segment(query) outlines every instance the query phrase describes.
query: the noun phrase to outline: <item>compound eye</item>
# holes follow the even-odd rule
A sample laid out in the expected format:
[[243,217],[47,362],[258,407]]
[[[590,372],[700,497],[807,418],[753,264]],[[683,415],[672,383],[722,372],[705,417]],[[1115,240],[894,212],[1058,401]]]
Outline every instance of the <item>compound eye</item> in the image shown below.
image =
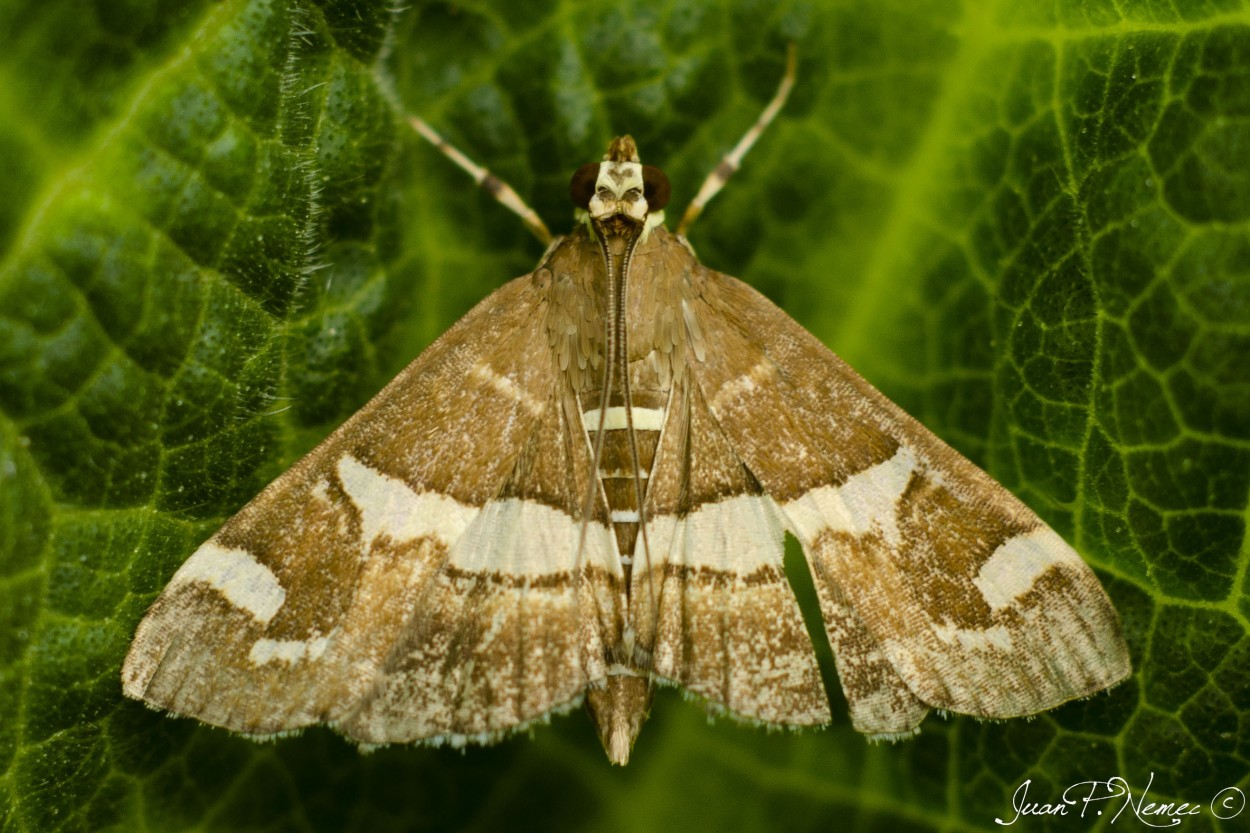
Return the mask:
[[642,169],[642,174],[644,186],[644,194],[647,200],[649,212],[661,211],[668,204],[671,194],[671,187],[668,179],[662,170],[654,166],[644,165]]
[[580,167],[572,176],[569,187],[569,192],[572,203],[579,208],[588,210],[590,201],[596,192],[596,185],[600,170],[600,163],[589,163]]

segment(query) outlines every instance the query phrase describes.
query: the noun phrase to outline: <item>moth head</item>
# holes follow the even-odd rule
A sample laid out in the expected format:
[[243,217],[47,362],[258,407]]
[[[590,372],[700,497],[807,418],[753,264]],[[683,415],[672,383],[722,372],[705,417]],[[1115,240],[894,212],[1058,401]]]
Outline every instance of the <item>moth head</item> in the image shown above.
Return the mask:
[[570,182],[570,197],[584,219],[601,228],[603,223],[626,224],[642,228],[644,234],[664,221],[663,211],[672,192],[667,177],[658,167],[641,165],[632,136],[623,136],[613,140],[603,162],[584,164],[574,174]]

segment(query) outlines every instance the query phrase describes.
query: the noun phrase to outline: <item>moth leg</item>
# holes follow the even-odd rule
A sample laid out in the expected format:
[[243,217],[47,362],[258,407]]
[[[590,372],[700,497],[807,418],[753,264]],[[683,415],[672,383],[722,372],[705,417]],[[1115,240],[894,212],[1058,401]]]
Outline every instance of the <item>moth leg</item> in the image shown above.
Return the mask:
[[527,205],[511,187],[486,169],[476,164],[448,142],[427,123],[418,117],[412,115],[408,121],[413,128],[453,162],[472,176],[476,184],[492,196],[504,206],[519,216],[528,229],[546,246],[552,242],[552,235],[535,211]]
[[795,81],[797,64],[796,47],[792,42],[788,47],[786,71],[774,96],[754,124],[731,151],[727,154],[707,177],[683,216],[677,228],[677,235],[683,235],[696,218],[701,214],[706,204],[722,189],[729,179],[738,169],[742,159],[774,119],[786,102]]

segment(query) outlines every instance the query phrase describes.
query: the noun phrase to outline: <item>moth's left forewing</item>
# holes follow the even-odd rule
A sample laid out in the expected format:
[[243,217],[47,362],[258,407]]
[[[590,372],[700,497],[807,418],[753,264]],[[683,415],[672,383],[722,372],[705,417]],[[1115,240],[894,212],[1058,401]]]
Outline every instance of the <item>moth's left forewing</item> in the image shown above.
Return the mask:
[[[619,573],[606,523],[591,523],[582,574],[574,561],[588,461],[584,444],[571,441],[546,331],[549,278],[537,274],[511,282],[480,303],[359,412],[234,516],[183,565],[143,619],[122,670],[124,692],[151,705],[241,732],[266,735],[329,721],[362,743],[491,737],[578,701],[586,685],[605,676],[600,633],[620,620]],[[592,590],[593,606],[578,596]]]
[[1117,614],[1095,576],[1078,555],[1024,504],[889,401],[768,300],[737,280],[709,272],[694,307],[707,342],[707,358],[691,371],[734,450],[774,500],[807,555],[856,728],[872,734],[895,735],[913,730],[929,707],[990,718],[1005,718],[1035,713],[1112,686],[1131,672]]

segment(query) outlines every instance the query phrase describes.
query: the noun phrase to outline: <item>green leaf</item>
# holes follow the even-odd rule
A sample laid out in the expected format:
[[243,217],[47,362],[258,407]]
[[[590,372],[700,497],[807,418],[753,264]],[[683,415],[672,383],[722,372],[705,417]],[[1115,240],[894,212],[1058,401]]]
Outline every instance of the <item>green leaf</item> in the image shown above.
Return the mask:
[[[1013,816],[1012,794],[1028,780],[1030,801],[1057,803],[1068,784],[1121,776],[1148,801],[1197,803],[1184,830],[1242,829],[1250,811],[1222,823],[1209,802],[1224,788],[1250,789],[1250,97],[1250,12],[1231,2],[793,2],[421,3],[397,13],[384,2],[265,0],[158,4],[146,0],[29,0],[0,6],[0,478],[0,830],[402,830],[438,828],[992,830]],[[178,565],[223,520],[349,414],[479,297],[531,267],[541,252],[517,221],[402,125],[402,114],[419,113],[528,198],[554,230],[568,227],[567,176],[624,131],[672,178],[676,211],[764,106],[781,75],[787,41],[799,44],[800,76],[791,101],[690,235],[705,262],[759,286],[902,405],[1029,502],[1097,568],[1122,615],[1135,662],[1133,679],[1111,692],[1035,718],[994,724],[932,716],[915,742],[872,747],[850,730],[834,683],[835,726],[823,733],[769,733],[706,720],[698,708],[663,690],[627,770],[610,770],[586,719],[576,714],[490,749],[391,748],[365,757],[324,728],[265,745],[149,711],[121,697],[118,671],[137,621]],[[1024,820],[1016,830],[1105,829],[1124,799]]]

